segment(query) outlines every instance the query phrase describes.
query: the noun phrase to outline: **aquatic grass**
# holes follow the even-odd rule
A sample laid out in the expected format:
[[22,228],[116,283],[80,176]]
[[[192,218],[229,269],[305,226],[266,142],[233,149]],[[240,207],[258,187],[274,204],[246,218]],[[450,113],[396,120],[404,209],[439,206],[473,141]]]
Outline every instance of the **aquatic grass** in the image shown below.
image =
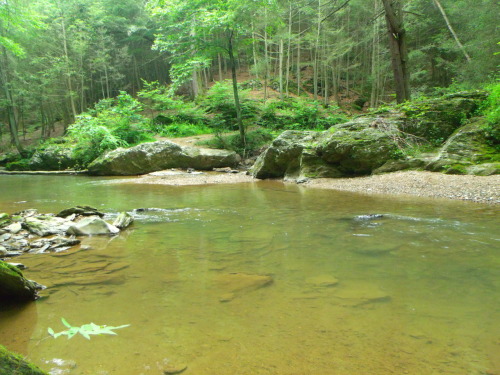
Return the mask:
[[69,324],[64,318],[61,318],[62,323],[69,329],[56,333],[55,333],[53,329],[49,327],[48,332],[52,337],[56,338],[63,335],[67,336],[69,340],[74,336],[79,333],[84,337],[90,341],[90,335],[100,335],[102,334],[117,335],[113,330],[124,328],[130,326],[129,324],[125,325],[117,326],[97,325],[93,323],[85,324],[80,327],[74,327]]

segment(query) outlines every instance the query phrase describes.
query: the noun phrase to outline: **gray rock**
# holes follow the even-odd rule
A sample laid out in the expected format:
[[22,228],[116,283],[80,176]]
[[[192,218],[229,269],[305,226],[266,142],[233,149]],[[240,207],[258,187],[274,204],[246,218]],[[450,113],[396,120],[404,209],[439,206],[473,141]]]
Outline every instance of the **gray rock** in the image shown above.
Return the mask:
[[252,174],[257,178],[305,178],[326,177],[333,178],[347,176],[365,175],[380,167],[390,159],[393,152],[397,150],[398,146],[395,140],[395,136],[398,132],[396,122],[385,121],[383,129],[371,126],[378,119],[368,117],[357,119],[351,122],[335,126],[324,132],[300,131],[284,131],[258,159],[252,168]]
[[124,229],[132,224],[134,220],[133,216],[126,212],[121,212],[114,221],[113,224],[116,227],[120,229]]
[[17,234],[18,233],[22,230],[22,227],[21,223],[17,222],[11,224],[4,228],[8,231],[13,234]]
[[212,170],[213,168],[237,166],[241,158],[233,151],[206,149],[201,149],[190,147],[183,147],[168,141],[157,141],[159,142],[146,143],[133,147],[127,149],[121,148],[114,150],[100,157],[91,163],[88,168],[89,173],[95,175],[139,175],[171,168],[191,168],[199,170]]
[[80,222],[74,223],[67,229],[66,233],[70,235],[84,236],[101,235],[114,235],[119,233],[119,229],[98,217],[93,217],[92,216],[83,218]]
[[67,148],[60,145],[50,145],[50,146],[37,150],[30,160],[29,164],[30,170],[63,170],[72,168],[76,166],[77,162],[73,157],[72,152],[72,148]]
[[68,228],[70,223],[62,218],[51,216],[40,215],[36,217],[27,217],[22,224],[23,228],[27,229],[29,232],[42,237],[49,236],[47,235],[61,234],[65,233]]
[[484,119],[479,118],[466,125],[459,128],[445,143],[440,150],[438,154],[425,168],[430,171],[441,172],[452,174],[466,174],[485,175],[500,174],[500,162],[498,162],[498,151],[488,142]]

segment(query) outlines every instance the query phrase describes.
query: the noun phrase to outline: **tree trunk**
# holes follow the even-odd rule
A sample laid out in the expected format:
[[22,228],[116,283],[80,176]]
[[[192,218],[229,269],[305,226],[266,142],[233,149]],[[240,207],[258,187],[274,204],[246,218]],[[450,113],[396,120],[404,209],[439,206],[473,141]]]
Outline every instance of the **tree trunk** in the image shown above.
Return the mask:
[[280,38],[279,51],[279,85],[280,97],[282,101],[284,97],[283,82],[283,70],[284,50],[284,42],[282,38]]
[[9,125],[9,129],[11,137],[12,142],[18,151],[20,155],[24,156],[25,152],[20,142],[18,134],[18,124],[15,112],[15,105],[10,86],[9,58],[7,54],[6,48],[2,46],[2,63],[0,66],[0,73],[1,85],[3,89],[5,97],[5,106]]
[[433,0],[436,6],[437,6],[441,13],[443,17],[450,32],[454,38],[458,46],[463,53],[468,63],[472,62],[471,61],[471,57],[470,56],[463,45],[460,41],[449,20],[446,14],[444,9],[439,1],[440,0]]
[[407,100],[410,100],[410,95],[408,61],[408,56],[406,42],[406,35],[403,23],[403,13],[401,0],[382,0],[385,11],[385,15],[388,33],[392,65],[394,77],[397,103],[401,103]]
[[69,64],[70,63],[67,44],[66,28],[65,27],[64,16],[61,9],[61,25],[62,29],[63,47],[65,57],[66,67],[67,83],[68,87],[70,104],[73,117],[73,120],[76,119],[77,114],[74,97],[73,96],[73,90],[71,76],[71,70]]
[[239,130],[241,141],[245,148],[246,146],[245,129],[242,120],[241,107],[239,99],[239,95],[238,91],[236,69],[236,62],[233,51],[233,31],[230,31],[228,41],[228,54],[231,67],[232,82],[233,90],[236,112],[236,118]]

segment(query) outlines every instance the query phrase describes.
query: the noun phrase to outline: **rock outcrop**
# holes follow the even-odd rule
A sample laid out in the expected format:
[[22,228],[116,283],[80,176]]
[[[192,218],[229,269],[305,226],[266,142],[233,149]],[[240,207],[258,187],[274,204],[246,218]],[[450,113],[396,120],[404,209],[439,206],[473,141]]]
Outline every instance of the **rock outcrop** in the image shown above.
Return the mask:
[[29,168],[32,170],[43,170],[52,171],[64,170],[73,168],[77,165],[77,161],[73,156],[73,152],[71,148],[67,147],[60,147],[60,145],[51,145],[37,150],[33,155],[29,162]]
[[5,262],[0,260],[0,299],[1,303],[16,301],[20,302],[34,300],[37,298],[37,292],[40,288],[38,284],[26,279],[18,268]]
[[206,149],[201,149],[190,147],[183,147],[168,141],[157,141],[159,142],[145,143],[129,148],[120,148],[112,151],[100,157],[92,162],[88,168],[89,173],[93,175],[139,175],[170,168],[192,168],[200,170],[211,170],[215,168],[236,166],[240,162],[240,158],[234,151]]
[[484,119],[479,118],[460,128],[448,139],[440,150],[436,158],[429,163],[426,167],[427,170],[456,174],[490,175],[500,173],[500,154],[499,145],[494,146],[488,138]]
[[380,118],[364,117],[347,123],[335,126],[324,132],[302,131],[284,131],[258,159],[252,168],[252,174],[257,178],[278,178],[283,177],[296,179],[313,177],[337,177],[367,175],[390,159],[398,147],[396,139],[398,135],[397,124],[385,119],[383,128],[378,126]]
[[[483,92],[453,94],[440,98],[405,103],[390,110],[381,109],[368,116],[361,117],[346,123],[332,126],[329,130],[323,132],[303,131],[287,131],[281,134],[257,160],[252,168],[252,175],[257,178],[281,178],[301,180],[305,178],[325,177],[329,178],[361,176],[376,173],[384,173],[407,169],[424,169],[449,173],[487,175],[500,173],[498,143],[495,147],[487,136],[483,120],[470,120],[487,95]],[[440,148],[437,154],[422,154],[416,157],[407,155],[405,150],[408,146],[417,144]]]

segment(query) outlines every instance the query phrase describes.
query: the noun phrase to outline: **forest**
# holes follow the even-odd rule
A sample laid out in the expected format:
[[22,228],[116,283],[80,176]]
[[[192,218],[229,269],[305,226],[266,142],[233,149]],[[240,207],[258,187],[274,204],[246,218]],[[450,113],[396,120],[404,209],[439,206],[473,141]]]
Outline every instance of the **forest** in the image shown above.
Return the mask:
[[[218,1],[196,0],[67,0],[5,0],[0,5],[1,86],[0,130],[4,153],[13,144],[22,156],[30,156],[21,141],[26,135],[38,129],[40,140],[53,136],[57,124],[62,125],[65,133],[81,139],[82,133],[96,131],[108,141],[97,152],[150,139],[155,134],[204,132],[239,129],[242,139],[248,125],[258,124],[268,128],[321,129],[345,119],[345,115],[390,103],[470,89],[493,87],[498,78],[498,2],[491,0],[470,1],[432,0],[272,0]],[[274,116],[277,109],[287,112],[288,120]],[[91,124],[106,124],[107,129],[91,129]]]

